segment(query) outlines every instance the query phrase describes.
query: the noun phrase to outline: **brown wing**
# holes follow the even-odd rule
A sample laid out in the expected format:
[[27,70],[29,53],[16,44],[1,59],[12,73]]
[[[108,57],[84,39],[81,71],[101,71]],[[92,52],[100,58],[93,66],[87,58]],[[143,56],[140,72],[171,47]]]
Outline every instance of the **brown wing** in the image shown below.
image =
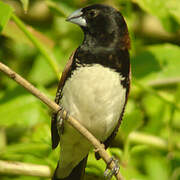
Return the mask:
[[[59,83],[58,88],[56,94],[55,101],[58,105],[59,104],[62,94],[62,90],[64,86],[66,80],[68,76],[68,72],[71,70],[73,59],[75,52],[76,51],[74,51],[68,61],[65,67],[60,80]],[[52,145],[52,149],[56,148],[60,140],[60,136],[58,132],[57,125],[57,113],[53,113],[52,115],[51,122],[51,135]]]

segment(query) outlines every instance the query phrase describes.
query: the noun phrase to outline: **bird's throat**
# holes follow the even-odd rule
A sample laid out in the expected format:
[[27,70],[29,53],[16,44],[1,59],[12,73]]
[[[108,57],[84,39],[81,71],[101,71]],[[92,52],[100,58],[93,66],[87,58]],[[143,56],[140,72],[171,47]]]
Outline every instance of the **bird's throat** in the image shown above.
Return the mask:
[[88,33],[85,35],[84,40],[82,45],[90,47],[115,47],[117,43],[116,32],[110,32],[112,33],[107,32],[103,32],[99,33],[96,32],[92,33]]

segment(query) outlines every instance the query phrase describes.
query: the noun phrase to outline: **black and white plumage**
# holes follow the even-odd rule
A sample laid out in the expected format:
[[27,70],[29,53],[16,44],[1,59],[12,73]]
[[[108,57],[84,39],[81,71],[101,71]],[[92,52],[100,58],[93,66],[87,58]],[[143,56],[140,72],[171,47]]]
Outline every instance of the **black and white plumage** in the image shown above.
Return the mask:
[[[84,126],[97,138],[102,142],[104,142],[106,148],[109,146],[111,141],[115,136],[121,121],[128,96],[130,84],[130,63],[128,50],[130,46],[130,41],[126,24],[122,15],[116,10],[110,6],[95,4],[75,11],[67,20],[80,26],[84,33],[84,41],[73,54],[67,64],[61,78],[57,92],[55,102],[59,104],[81,123]],[[62,134],[58,133],[57,122],[57,114],[53,114],[51,127],[52,139],[52,147],[55,148],[60,141],[60,159],[52,180],[70,180],[74,179],[79,180],[83,178],[84,171],[87,159],[88,153],[92,146],[83,136],[67,123],[64,124],[64,130]]]

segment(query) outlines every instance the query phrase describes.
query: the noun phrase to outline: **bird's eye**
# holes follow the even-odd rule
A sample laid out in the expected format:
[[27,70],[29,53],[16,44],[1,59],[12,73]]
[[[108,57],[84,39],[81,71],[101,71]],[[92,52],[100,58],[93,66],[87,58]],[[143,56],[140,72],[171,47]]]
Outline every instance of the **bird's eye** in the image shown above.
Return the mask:
[[91,10],[89,13],[89,17],[92,18],[96,17],[97,15],[97,11]]

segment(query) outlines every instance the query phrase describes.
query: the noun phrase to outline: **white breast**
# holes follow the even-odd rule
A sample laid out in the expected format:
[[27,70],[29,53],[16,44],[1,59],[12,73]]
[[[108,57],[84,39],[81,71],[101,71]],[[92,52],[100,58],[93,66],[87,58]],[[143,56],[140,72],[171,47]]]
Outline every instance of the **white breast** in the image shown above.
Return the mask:
[[[121,84],[121,81],[124,79],[118,73],[110,69],[97,64],[86,67],[82,67],[76,70],[68,80],[67,80],[63,90],[63,96],[61,100],[62,105],[72,116],[76,118],[95,136],[100,140],[104,141],[113,131],[118,122],[121,113],[125,102],[125,97],[126,91]],[[65,173],[65,169],[71,165],[69,164],[73,164],[73,168],[81,160],[85,157],[89,150],[90,146],[86,140],[82,138],[80,134],[73,130],[73,128],[66,124],[64,133],[61,138],[60,145],[61,143],[61,153],[60,166],[64,164],[64,168],[60,171]],[[70,160],[72,162],[68,162],[64,157],[71,156],[68,161]],[[72,149],[73,154],[66,153],[71,150]]]
[[86,67],[82,67],[75,71],[70,79],[66,83],[63,90],[63,97],[61,101],[64,108],[70,112],[70,114],[76,118],[100,140],[104,140],[111,134],[119,119],[119,117],[125,102],[125,91],[126,91],[120,83],[123,78],[116,72],[108,68],[106,68],[97,64],[92,66]]

